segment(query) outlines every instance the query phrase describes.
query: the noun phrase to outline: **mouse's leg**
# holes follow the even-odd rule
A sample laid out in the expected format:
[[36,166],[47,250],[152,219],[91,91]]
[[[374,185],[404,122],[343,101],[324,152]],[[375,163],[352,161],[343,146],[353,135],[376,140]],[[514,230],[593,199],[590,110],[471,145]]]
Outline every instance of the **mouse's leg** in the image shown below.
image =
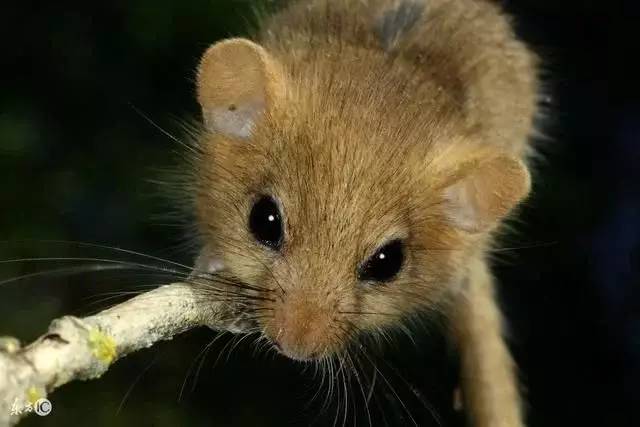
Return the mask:
[[501,314],[494,298],[493,279],[485,261],[477,258],[472,264],[466,285],[453,307],[452,325],[460,354],[461,366],[461,383],[464,406],[471,425],[477,427],[516,427],[523,426],[522,413],[514,364],[502,335],[502,321]]

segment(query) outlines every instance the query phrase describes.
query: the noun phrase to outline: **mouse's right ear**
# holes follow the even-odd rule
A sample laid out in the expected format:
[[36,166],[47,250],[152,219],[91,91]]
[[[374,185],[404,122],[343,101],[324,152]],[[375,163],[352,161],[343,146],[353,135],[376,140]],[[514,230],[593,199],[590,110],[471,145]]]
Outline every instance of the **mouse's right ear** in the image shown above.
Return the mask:
[[203,55],[197,73],[197,96],[202,112],[205,125],[209,131],[237,138],[249,138],[256,123],[284,91],[283,73],[280,64],[267,53],[265,49],[248,39],[235,38],[219,42],[211,46]]

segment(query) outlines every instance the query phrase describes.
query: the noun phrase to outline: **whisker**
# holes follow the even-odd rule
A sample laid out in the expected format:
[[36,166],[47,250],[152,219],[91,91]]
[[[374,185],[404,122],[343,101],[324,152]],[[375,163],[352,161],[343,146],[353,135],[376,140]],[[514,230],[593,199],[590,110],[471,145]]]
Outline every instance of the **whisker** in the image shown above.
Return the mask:
[[166,267],[155,266],[148,264],[104,258],[80,257],[27,257],[25,258],[21,258],[0,260],[0,264],[20,263],[21,262],[27,263],[32,262],[91,262],[122,265],[123,266],[136,267],[159,271],[171,272],[178,274],[184,274]]
[[360,391],[364,401],[366,411],[368,423],[370,427],[372,426],[372,421],[369,406],[368,400],[364,392],[364,387],[359,375],[356,364],[351,356],[351,354],[347,351],[346,353],[347,357],[351,364],[353,372],[360,389]]
[[414,387],[392,366],[383,359],[382,358],[382,363],[384,363],[388,368],[392,370],[397,377],[401,379],[412,393],[418,400],[429,412],[432,417],[436,422],[440,426],[442,426],[442,421],[439,415],[433,406],[417,393]]
[[[189,378],[194,367],[202,355],[202,362],[206,358],[206,354],[208,350],[223,334],[219,334],[207,343],[203,348],[196,356],[190,365],[188,369],[179,392],[178,397],[178,401],[181,401]],[[191,389],[192,393],[195,388],[197,380],[197,374],[194,380]],[[200,370],[200,366],[196,372],[199,373]]]
[[354,311],[338,311],[338,314],[362,315],[373,315],[390,316],[397,317],[397,314],[378,312],[374,312]]
[[[204,283],[194,280],[185,273],[171,268],[135,262],[125,261],[103,258],[79,257],[31,257],[15,259],[0,260],[0,264],[27,262],[94,262],[97,264],[90,266],[69,267],[68,271],[72,272],[93,271],[97,269],[102,270],[110,269],[115,270],[137,269],[153,271],[183,281],[201,285],[220,284],[237,288],[259,292],[268,292],[269,290],[265,288],[248,285],[243,282],[219,275],[208,274],[206,275],[198,275],[197,279],[208,282]],[[52,273],[42,272],[38,272],[3,280],[0,285],[17,281],[24,278],[41,276]],[[268,301],[272,301],[274,299],[251,296],[243,293],[241,297],[261,299]],[[64,269],[57,269],[52,272],[64,272]],[[112,267],[108,267],[104,264],[112,265]]]
[[125,393],[125,394],[121,400],[116,411],[116,416],[119,415],[124,406],[125,403],[129,397],[135,387],[156,362],[159,358],[159,354],[160,353],[156,352],[155,356],[149,364],[145,368],[140,374],[138,374],[133,383],[129,387]]
[[63,275],[72,275],[98,271],[117,270],[123,270],[127,268],[127,266],[107,264],[95,264],[90,266],[86,266],[64,267],[20,275],[0,281],[0,286],[1,286],[19,281],[37,277]]
[[24,239],[20,240],[8,240],[0,241],[0,243],[36,243],[59,244],[63,244],[72,245],[83,248],[93,248],[110,250],[119,253],[138,256],[144,258],[170,264],[174,266],[183,268],[186,270],[191,271],[193,267],[183,264],[171,260],[148,254],[128,249],[96,243],[69,240],[55,239],[37,239],[33,240],[29,239]]
[[164,129],[160,126],[147,115],[134,105],[131,103],[129,103],[130,107],[140,116],[151,125],[173,141],[177,143],[181,146],[186,149],[194,155],[198,156],[200,154],[191,146],[180,140],[176,137]]
[[400,404],[414,425],[417,427],[418,425],[403,401],[398,394],[395,389],[380,370],[373,362],[369,355],[368,355],[361,346],[359,348],[361,352],[370,362],[374,368],[381,377],[384,382]]
[[549,247],[557,245],[560,242],[556,241],[546,242],[536,243],[529,245],[518,246],[512,247],[502,247],[490,250],[491,253],[495,253],[511,251],[528,249],[532,249]]

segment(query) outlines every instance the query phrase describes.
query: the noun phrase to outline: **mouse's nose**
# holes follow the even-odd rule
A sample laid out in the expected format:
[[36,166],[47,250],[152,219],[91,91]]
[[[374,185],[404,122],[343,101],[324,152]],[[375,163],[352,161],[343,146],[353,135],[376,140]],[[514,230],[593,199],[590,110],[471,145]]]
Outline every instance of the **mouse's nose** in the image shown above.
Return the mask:
[[273,319],[266,331],[274,346],[283,354],[293,359],[300,360],[307,360],[315,358],[330,349],[332,336],[332,320],[330,308],[323,304],[319,304],[315,298],[304,297],[288,294],[284,302],[275,309]]

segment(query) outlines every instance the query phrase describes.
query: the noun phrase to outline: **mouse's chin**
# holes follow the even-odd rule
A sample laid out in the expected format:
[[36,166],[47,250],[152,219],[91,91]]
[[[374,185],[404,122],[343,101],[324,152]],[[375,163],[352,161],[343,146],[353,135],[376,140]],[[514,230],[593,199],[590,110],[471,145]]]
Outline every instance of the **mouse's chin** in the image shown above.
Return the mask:
[[277,350],[278,353],[290,359],[301,362],[309,362],[318,361],[331,354],[328,351],[308,350],[300,348],[293,348],[286,346],[284,346],[272,340],[273,347]]
[[310,353],[306,354],[284,350],[278,348],[277,351],[282,355],[292,360],[303,362],[308,362],[317,361],[321,359],[322,357],[320,353]]

